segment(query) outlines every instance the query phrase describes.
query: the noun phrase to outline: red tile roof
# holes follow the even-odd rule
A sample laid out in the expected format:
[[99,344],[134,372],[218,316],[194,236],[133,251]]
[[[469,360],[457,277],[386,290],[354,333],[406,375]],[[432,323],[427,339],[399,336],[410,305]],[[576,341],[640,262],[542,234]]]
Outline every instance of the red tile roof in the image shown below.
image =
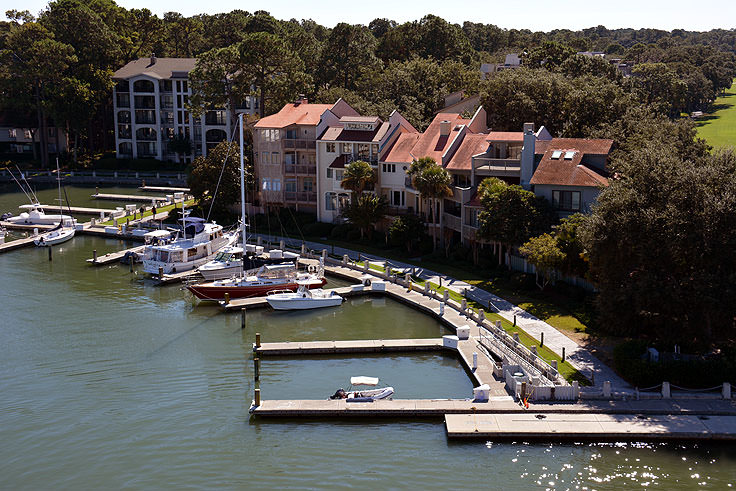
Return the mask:
[[446,166],[447,170],[470,170],[472,166],[472,156],[485,152],[489,148],[488,135],[484,134],[469,134],[465,135],[463,140]]
[[[470,120],[462,118],[459,114],[453,113],[440,113],[435,116],[432,122],[422,135],[417,143],[411,151],[412,158],[432,157],[436,162],[440,163],[442,159],[442,155],[459,132],[455,129],[460,125],[466,125],[470,123]],[[450,121],[450,134],[446,136],[440,136],[441,121]]]
[[608,179],[595,170],[581,163],[584,154],[580,151],[576,151],[571,159],[565,159],[564,151],[557,159],[551,159],[553,152],[561,150],[565,150],[572,151],[573,149],[569,147],[565,149],[555,148],[551,145],[549,145],[533,176],[529,183],[533,185],[553,185],[595,187],[608,185]]
[[293,125],[309,125],[316,126],[319,122],[322,114],[333,106],[332,104],[291,103],[286,105],[277,113],[260,119],[255,125],[256,128],[284,128]]
[[399,163],[410,163],[414,160],[410,152],[421,136],[421,133],[414,133],[404,132],[399,135],[384,154],[380,161]]
[[491,131],[487,136],[487,141],[512,142],[523,142],[524,132],[507,132]]
[[158,79],[168,79],[174,77],[174,72],[187,73],[194,69],[197,58],[156,58],[155,63],[151,64],[151,59],[147,57],[131,61],[119,69],[114,73],[112,78],[117,79],[126,79],[140,75],[144,75]]
[[553,138],[552,140],[546,141],[537,141],[535,144],[535,154],[544,154],[548,149],[561,150],[578,150],[584,154],[601,155],[607,155],[610,151],[614,140],[606,139],[589,139],[567,138]]
[[341,127],[329,127],[319,139],[323,141],[357,142],[370,142],[375,141],[375,137],[381,128],[379,127],[372,131],[351,130],[347,130]]

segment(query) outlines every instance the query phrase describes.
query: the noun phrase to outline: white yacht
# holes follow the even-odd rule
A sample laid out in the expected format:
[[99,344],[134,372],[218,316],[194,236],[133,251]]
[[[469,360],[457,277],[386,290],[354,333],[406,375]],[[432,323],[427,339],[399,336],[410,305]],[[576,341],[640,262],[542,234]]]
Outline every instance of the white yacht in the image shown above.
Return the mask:
[[275,292],[267,295],[266,300],[273,309],[278,310],[306,310],[334,306],[338,306],[343,302],[343,298],[333,291],[327,291],[319,289],[309,289],[311,285],[309,281],[297,280],[298,291]]
[[19,208],[26,211],[21,212],[18,216],[13,216],[6,219],[7,222],[17,224],[40,225],[57,225],[61,222],[64,227],[74,227],[77,223],[76,219],[69,215],[63,214],[46,214],[38,202],[30,204],[22,205]]
[[207,223],[204,219],[186,217],[184,221],[181,237],[170,241],[159,241],[146,247],[143,259],[143,271],[152,274],[157,274],[161,271],[165,274],[171,274],[191,270],[209,261],[211,257],[224,247],[232,245],[237,239],[237,233],[225,234],[222,226],[215,223]]

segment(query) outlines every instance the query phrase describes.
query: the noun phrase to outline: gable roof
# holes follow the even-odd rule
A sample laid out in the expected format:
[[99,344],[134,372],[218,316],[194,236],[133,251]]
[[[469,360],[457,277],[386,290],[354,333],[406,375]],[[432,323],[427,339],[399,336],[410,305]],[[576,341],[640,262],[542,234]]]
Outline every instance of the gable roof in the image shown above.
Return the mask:
[[510,132],[492,131],[488,133],[486,140],[490,142],[491,141],[506,142],[523,142],[524,132]]
[[282,107],[280,111],[275,114],[262,118],[253,126],[256,128],[284,128],[293,125],[309,125],[316,126],[320,121],[322,114],[333,106],[332,104],[291,103]]
[[[420,137],[415,146],[411,150],[412,158],[432,157],[436,162],[441,163],[443,154],[452,142],[459,132],[458,125],[468,125],[471,120],[462,118],[459,113],[438,113],[429,126]],[[441,123],[444,121],[450,121],[450,133],[446,136],[440,136]]]
[[398,137],[390,146],[384,154],[380,161],[399,163],[410,163],[414,160],[410,152],[419,139],[421,135],[420,133],[403,132]]
[[488,135],[484,134],[472,134],[468,133],[464,137],[461,143],[446,166],[447,170],[471,170],[472,166],[472,156],[483,153],[488,149],[489,143],[487,140]]
[[[562,148],[556,148],[552,145],[546,145],[548,147],[530,181],[531,185],[554,185],[588,187],[606,186],[608,182],[607,178],[595,170],[581,163],[584,153],[572,147]],[[575,151],[571,159],[565,159],[565,151]],[[553,160],[553,153],[563,152]]]
[[113,79],[126,79],[141,75],[145,75],[157,79],[168,79],[173,77],[175,72],[181,72],[176,75],[183,78],[196,66],[196,58],[156,58],[155,63],[151,64],[151,58],[140,58],[128,63],[113,74]]
[[371,142],[375,143],[379,141],[386,132],[389,123],[383,123],[372,131],[353,130],[349,130],[342,127],[334,126],[328,127],[318,140],[325,141],[348,142]]

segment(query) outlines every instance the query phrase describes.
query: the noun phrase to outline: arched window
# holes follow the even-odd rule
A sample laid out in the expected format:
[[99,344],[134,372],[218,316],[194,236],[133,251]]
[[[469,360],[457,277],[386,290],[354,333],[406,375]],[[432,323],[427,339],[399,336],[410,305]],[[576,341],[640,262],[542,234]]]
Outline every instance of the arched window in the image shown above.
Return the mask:
[[140,128],[136,130],[136,139],[139,141],[157,141],[157,134],[155,129],[151,128],[147,128],[143,127],[145,128]]
[[132,155],[132,143],[128,142],[123,142],[119,144],[119,154],[124,155]]
[[218,129],[211,129],[206,132],[206,142],[210,142],[217,143],[221,142],[227,139],[227,135],[225,131]]
[[130,111],[119,111],[118,114],[118,123],[130,123],[131,121],[131,115]]
[[153,82],[149,80],[136,80],[133,85],[134,92],[146,92],[150,93],[155,91]]

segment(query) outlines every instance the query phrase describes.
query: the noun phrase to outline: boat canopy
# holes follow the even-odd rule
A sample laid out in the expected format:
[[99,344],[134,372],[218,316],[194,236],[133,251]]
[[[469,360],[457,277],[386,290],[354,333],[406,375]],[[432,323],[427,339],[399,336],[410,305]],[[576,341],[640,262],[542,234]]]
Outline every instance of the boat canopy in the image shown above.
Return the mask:
[[379,383],[379,379],[374,377],[360,376],[351,377],[350,381],[352,385],[364,385],[375,386]]
[[166,230],[153,230],[155,231],[151,231],[144,234],[144,237],[155,238],[166,238],[171,236],[171,235],[170,231]]

